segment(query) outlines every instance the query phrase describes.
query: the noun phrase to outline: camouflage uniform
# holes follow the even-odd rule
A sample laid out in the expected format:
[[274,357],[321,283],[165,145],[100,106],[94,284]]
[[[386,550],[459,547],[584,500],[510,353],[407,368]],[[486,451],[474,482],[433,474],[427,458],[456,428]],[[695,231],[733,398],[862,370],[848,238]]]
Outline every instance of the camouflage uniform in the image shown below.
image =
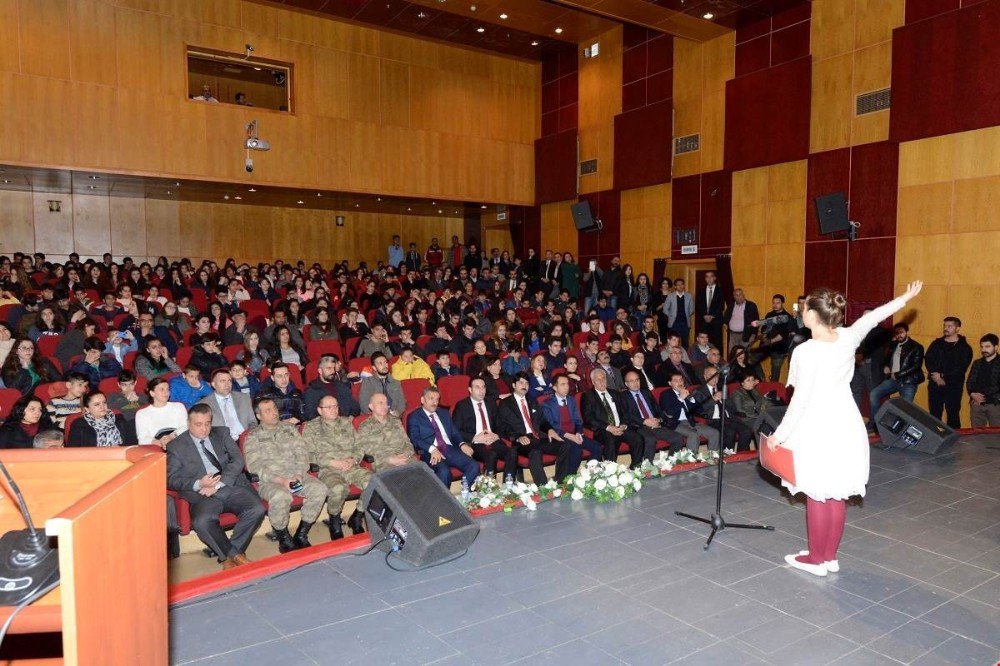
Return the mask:
[[385,424],[380,423],[374,416],[365,420],[358,429],[358,449],[374,457],[374,469],[377,473],[389,467],[388,458],[400,454],[406,454],[410,456],[414,455],[414,448],[403,428],[401,420],[395,416],[389,415]]
[[301,476],[303,488],[300,494],[304,501],[301,508],[301,520],[308,523],[316,522],[328,494],[325,484],[309,474],[309,454],[307,445],[294,425],[280,424],[272,430],[262,425],[251,430],[246,439],[244,449],[247,470],[259,476],[259,496],[269,504],[268,515],[272,527],[277,530],[286,529],[288,525],[290,509],[293,497],[286,487],[275,482],[274,477],[279,476],[284,477]]
[[[342,417],[337,419],[331,424],[320,418],[313,419],[305,424],[303,434],[308,446],[310,462],[320,468],[318,476],[328,489],[327,511],[332,516],[340,515],[352,484],[364,489],[371,477],[371,473],[368,469],[358,466],[365,452],[357,445],[352,419]],[[355,466],[345,472],[333,469],[329,464],[332,459],[341,460],[349,458],[355,462]]]

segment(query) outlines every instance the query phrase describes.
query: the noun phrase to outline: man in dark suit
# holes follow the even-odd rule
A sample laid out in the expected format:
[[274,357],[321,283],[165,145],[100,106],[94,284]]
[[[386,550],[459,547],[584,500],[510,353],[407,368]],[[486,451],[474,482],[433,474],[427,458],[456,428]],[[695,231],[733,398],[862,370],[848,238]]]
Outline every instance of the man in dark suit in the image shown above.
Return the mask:
[[620,390],[624,389],[624,384],[620,370],[612,365],[611,356],[609,350],[600,350],[597,355],[597,363],[594,369],[600,369],[604,371],[608,380],[608,387],[612,390]]
[[723,316],[726,303],[722,290],[717,283],[717,277],[714,271],[705,272],[706,287],[697,293],[695,301],[695,310],[701,324],[699,329],[708,333],[711,344],[721,349],[723,344],[722,336],[723,328]]
[[502,460],[504,464],[504,473],[513,475],[517,473],[517,450],[506,444],[498,433],[498,419],[496,403],[486,399],[486,384],[484,378],[476,377],[470,380],[469,385],[470,397],[458,401],[452,412],[454,423],[464,442],[468,442],[473,450],[473,458],[484,464],[486,474],[493,475],[497,469],[497,461]]
[[655,451],[655,440],[646,451],[644,438],[627,424],[625,420],[624,407],[617,392],[608,391],[607,375],[600,368],[595,368],[591,373],[592,388],[581,395],[581,411],[584,425],[592,430],[595,438],[602,448],[604,460],[616,461],[618,457],[618,448],[621,443],[625,443],[629,450],[632,468],[640,465],[643,458],[651,460]]
[[419,453],[422,460],[428,464],[446,487],[451,487],[451,467],[459,468],[470,487],[479,475],[479,465],[473,458],[473,448],[463,440],[446,409],[439,409],[440,392],[435,386],[424,388],[421,398],[421,407],[413,411],[407,419],[407,434]]
[[726,418],[726,429],[725,438],[722,442],[722,447],[740,451],[746,451],[750,449],[750,444],[753,439],[753,433],[751,427],[741,419],[733,418],[733,414],[726,410],[726,406],[722,400],[722,392],[719,387],[720,378],[716,369],[712,367],[705,367],[703,371],[704,383],[693,391],[690,397],[695,415],[704,418],[710,427],[721,433],[721,420],[724,409]]
[[[244,460],[236,444],[225,427],[212,427],[212,410],[208,405],[197,404],[188,411],[188,430],[171,441],[167,448],[167,486],[190,503],[193,528],[200,538],[216,555],[224,570],[249,562],[244,554],[248,544],[262,522],[266,512],[258,496],[244,474]],[[235,514],[239,517],[230,540],[219,524],[219,515],[226,512]]]
[[683,350],[679,347],[670,347],[667,354],[667,358],[660,366],[656,380],[656,384],[662,386],[669,383],[669,379],[672,374],[677,373],[681,375],[685,386],[695,385],[701,382],[697,373],[691,364],[683,361]]
[[602,456],[602,447],[594,440],[584,436],[583,431],[584,426],[580,412],[574,399],[569,395],[570,385],[569,379],[564,375],[559,375],[553,379],[553,386],[554,396],[541,404],[542,415],[555,433],[554,439],[569,442],[571,449],[580,448],[589,452],[591,458],[600,460]]
[[212,423],[213,427],[222,426],[228,428],[233,441],[238,441],[241,434],[257,424],[257,421],[250,396],[241,392],[233,392],[231,375],[228,368],[221,368],[214,371],[211,378],[211,385],[214,391],[200,400],[198,404],[205,404],[209,406],[213,416]]
[[691,451],[697,453],[700,447],[700,438],[704,437],[708,440],[709,448],[718,448],[719,433],[708,425],[695,423],[697,402],[686,388],[686,381],[680,372],[670,370],[668,378],[669,389],[660,394],[659,403],[660,407],[665,417],[665,425],[685,438],[687,448]]
[[734,346],[747,344],[753,336],[756,330],[749,324],[760,319],[758,307],[755,303],[746,299],[745,294],[742,288],[735,288],[733,294],[733,301],[727,308],[723,316],[723,320],[726,325],[728,333],[728,342],[726,358],[729,352]]
[[643,387],[637,369],[626,370],[625,377],[626,390],[621,395],[625,422],[644,439],[647,459],[651,460],[655,453],[657,441],[666,441],[670,446],[670,453],[678,451],[685,446],[686,441],[685,437],[665,426],[667,418],[647,388]]
[[538,406],[528,396],[530,381],[526,373],[520,372],[515,375],[511,382],[512,394],[500,401],[497,409],[498,431],[502,437],[507,438],[517,450],[518,454],[528,457],[532,481],[542,486],[548,479],[544,469],[543,455],[547,454],[556,455],[555,474],[556,481],[561,483],[565,476],[578,469],[582,453],[580,447],[570,447],[568,443],[551,437],[555,433],[544,419]]

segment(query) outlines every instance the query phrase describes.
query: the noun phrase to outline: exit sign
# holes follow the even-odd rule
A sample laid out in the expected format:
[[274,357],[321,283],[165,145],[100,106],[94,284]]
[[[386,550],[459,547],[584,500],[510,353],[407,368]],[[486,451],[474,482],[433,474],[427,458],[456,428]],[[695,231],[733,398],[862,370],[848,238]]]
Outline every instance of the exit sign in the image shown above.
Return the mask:
[[686,245],[682,246],[680,251],[682,255],[692,255],[698,253],[698,245]]

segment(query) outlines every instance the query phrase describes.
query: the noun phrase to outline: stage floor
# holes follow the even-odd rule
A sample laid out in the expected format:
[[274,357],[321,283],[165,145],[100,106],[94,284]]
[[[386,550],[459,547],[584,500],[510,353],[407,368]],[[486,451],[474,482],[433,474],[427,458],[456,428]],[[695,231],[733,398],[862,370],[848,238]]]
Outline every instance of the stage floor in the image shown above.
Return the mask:
[[995,664],[1000,657],[1000,435],[974,435],[939,456],[872,449],[872,478],[865,501],[848,508],[848,527],[840,554],[841,572],[822,579],[785,567],[782,557],[805,547],[803,503],[792,501],[755,462],[727,465],[724,516],[732,522],[764,521],[777,527],[776,532],[727,530],[704,552],[706,526],[674,516],[675,509],[707,514],[714,505],[714,467],[651,481],[633,498],[614,506],[559,500],[541,504],[536,512],[521,510],[482,517],[480,537],[464,559],[421,573],[396,573],[384,566],[382,553],[331,558],[218,597],[191,602],[170,612],[172,664],[471,664],[542,663],[583,665],[692,663],[707,664]]

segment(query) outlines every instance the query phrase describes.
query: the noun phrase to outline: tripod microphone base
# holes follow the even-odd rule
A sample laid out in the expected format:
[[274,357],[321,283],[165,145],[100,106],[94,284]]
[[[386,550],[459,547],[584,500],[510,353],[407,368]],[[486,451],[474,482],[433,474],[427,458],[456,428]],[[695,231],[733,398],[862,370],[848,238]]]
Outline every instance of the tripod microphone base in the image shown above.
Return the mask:
[[48,586],[59,579],[58,551],[50,547],[46,541],[40,544],[33,543],[30,531],[26,529],[7,532],[0,540],[0,606],[14,606],[34,595],[37,591]]
[[686,518],[711,525],[712,528],[706,543],[703,549],[708,550],[717,533],[727,528],[742,529],[752,529],[773,531],[775,527],[767,525],[732,523],[727,523],[719,513],[713,513],[710,518],[698,516],[675,510],[675,514]]

